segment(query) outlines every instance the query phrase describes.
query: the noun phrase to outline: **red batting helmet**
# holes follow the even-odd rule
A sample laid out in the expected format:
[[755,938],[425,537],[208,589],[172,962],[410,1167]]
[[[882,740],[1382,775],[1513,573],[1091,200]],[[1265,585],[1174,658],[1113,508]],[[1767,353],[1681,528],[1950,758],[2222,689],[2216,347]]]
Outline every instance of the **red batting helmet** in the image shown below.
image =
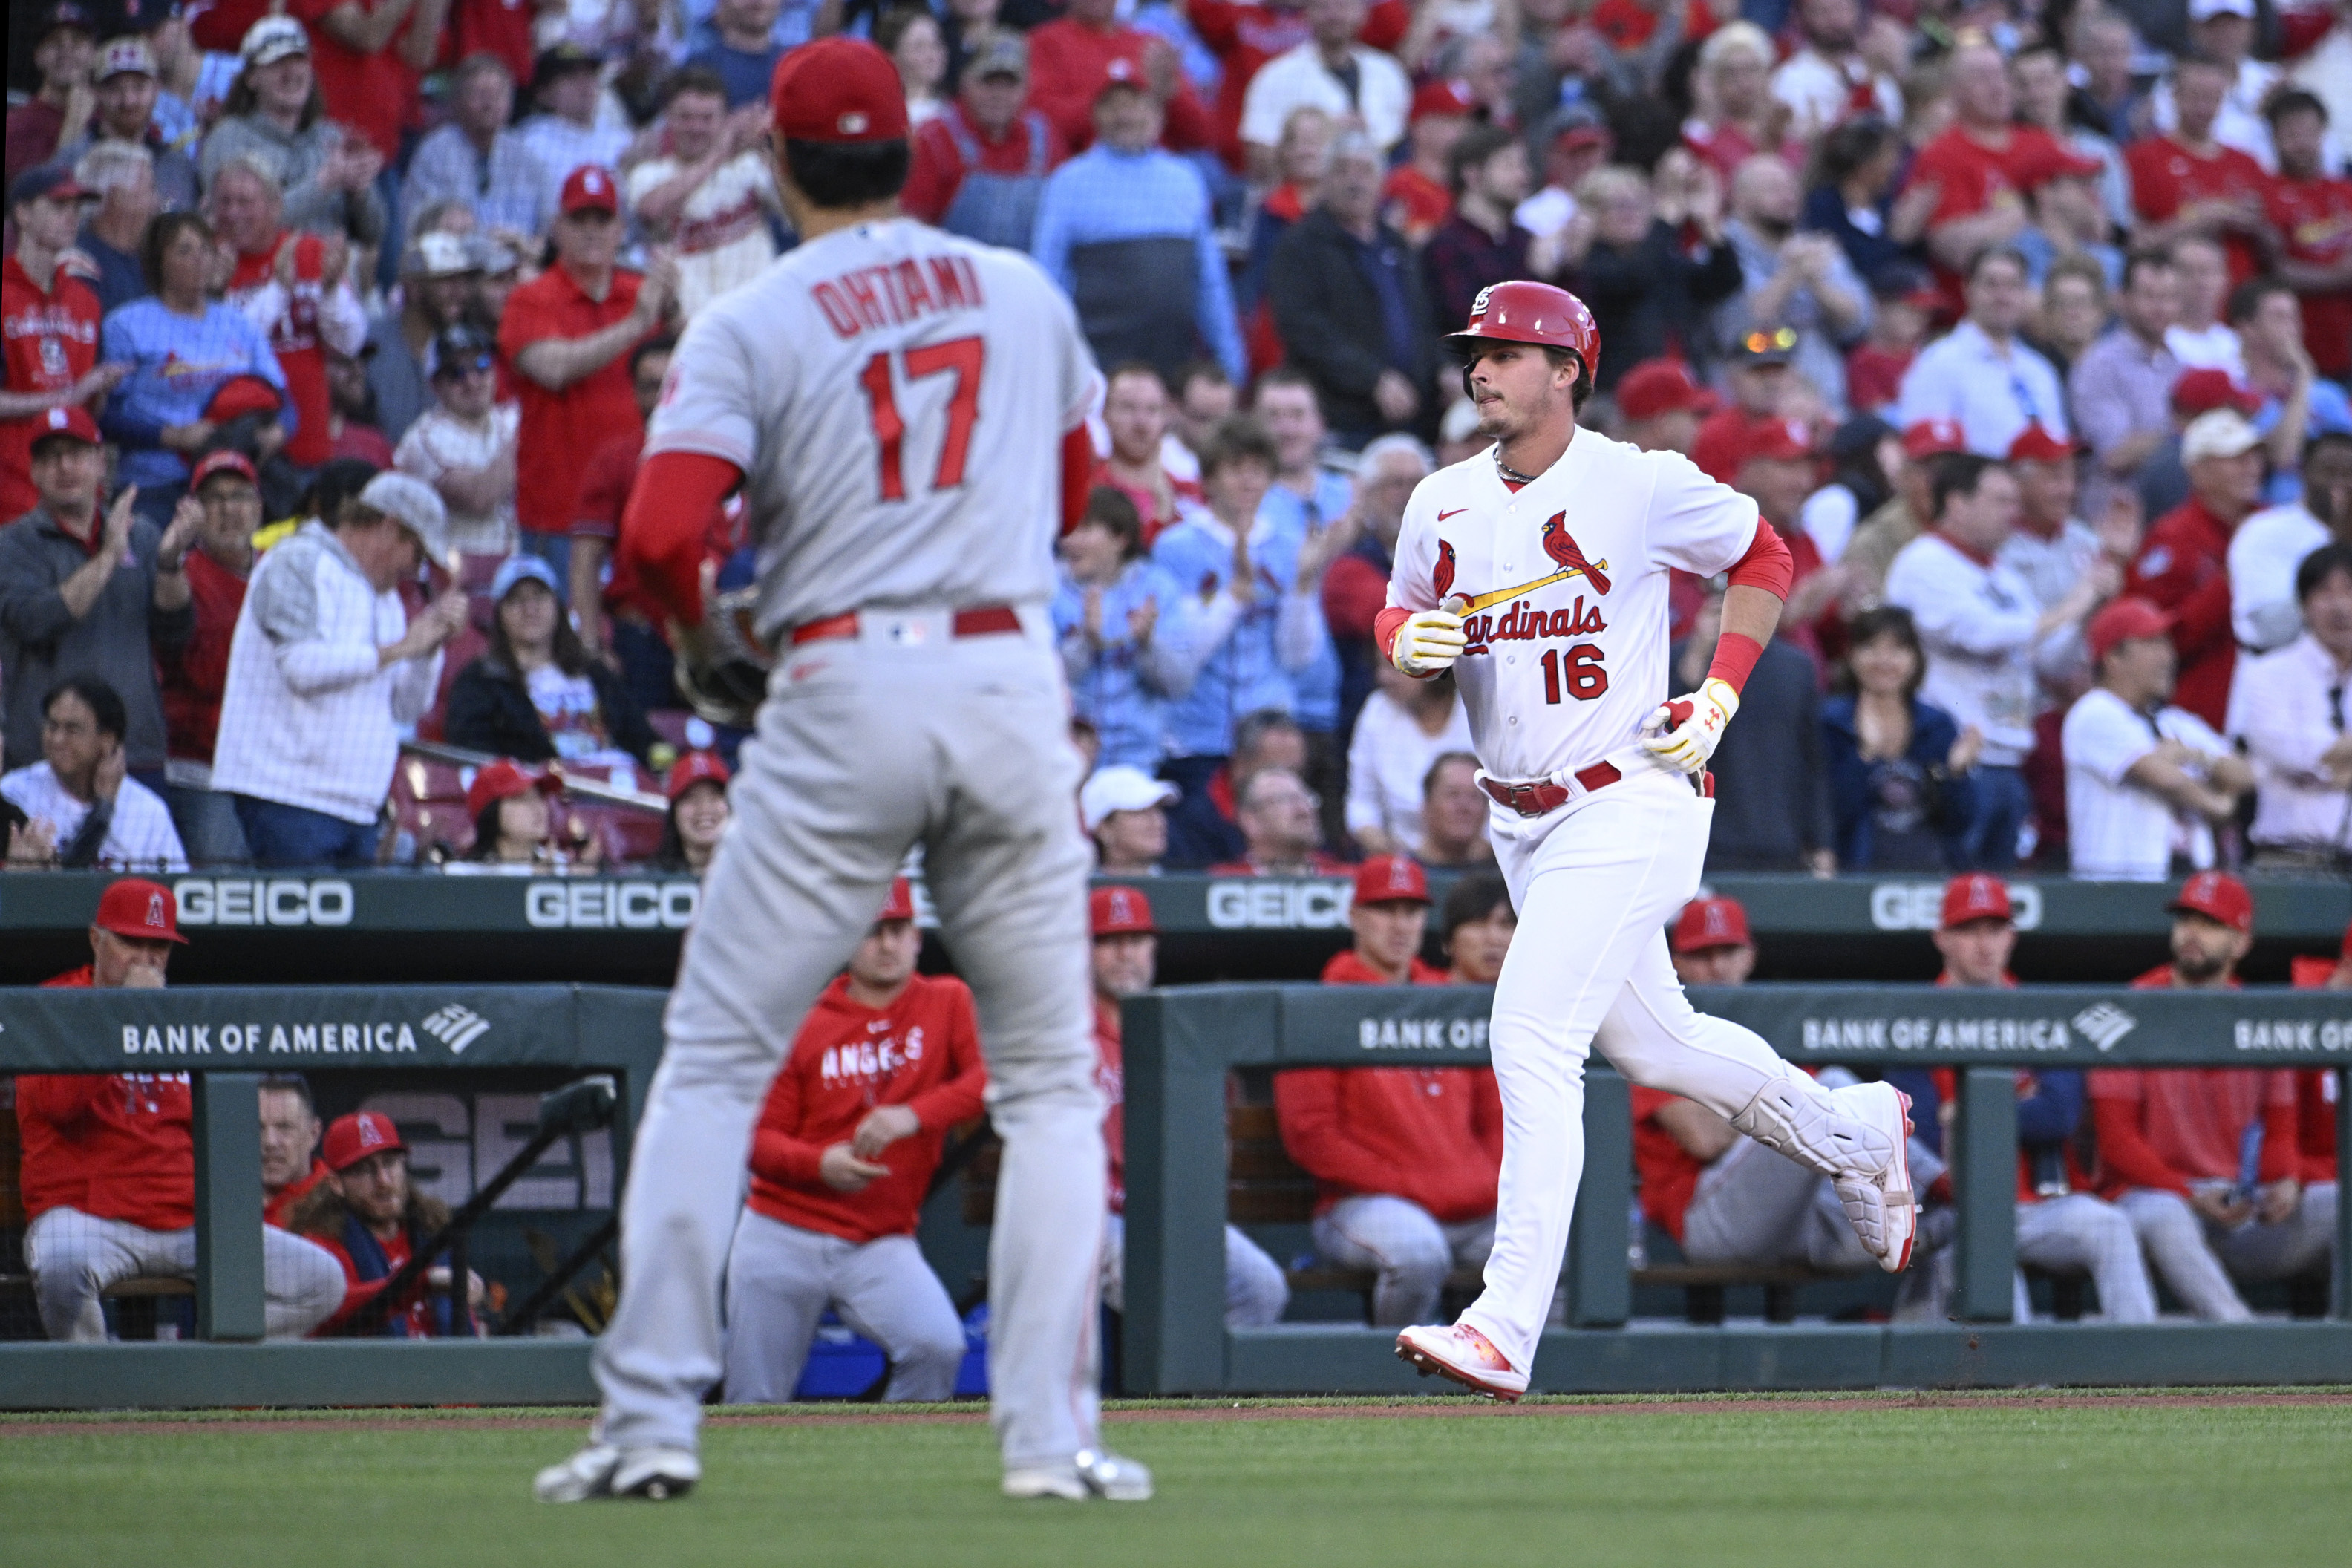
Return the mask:
[[1601,345],[1599,331],[1588,307],[1571,292],[1546,283],[1513,279],[1490,286],[1476,295],[1467,327],[1447,338],[1448,345],[1465,356],[1475,353],[1480,342],[1512,342],[1568,350],[1577,353],[1588,379],[1597,375]]

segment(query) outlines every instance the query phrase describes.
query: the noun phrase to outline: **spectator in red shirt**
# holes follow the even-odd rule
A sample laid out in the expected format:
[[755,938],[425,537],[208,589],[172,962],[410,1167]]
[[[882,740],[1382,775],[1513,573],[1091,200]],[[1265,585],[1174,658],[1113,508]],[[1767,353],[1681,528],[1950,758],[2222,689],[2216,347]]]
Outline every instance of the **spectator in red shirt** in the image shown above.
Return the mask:
[[22,171],[47,162],[59,149],[81,138],[97,106],[90,78],[97,35],[88,8],[70,0],[47,6],[33,33],[32,57],[40,85],[28,100],[9,109],[6,115],[5,172],[11,184]]
[[1441,946],[1451,961],[1445,982],[1454,984],[1493,985],[1499,976],[1518,922],[1504,879],[1498,871],[1481,870],[1459,878],[1448,892],[1441,910]]
[[254,537],[262,521],[263,504],[255,467],[239,452],[221,449],[204,457],[194,470],[189,493],[204,509],[201,527],[184,561],[194,618],[194,630],[176,658],[157,660],[165,735],[165,797],[190,863],[197,868],[249,864],[250,854],[230,795],[211,790],[211,769],[233,635],[255,559]]
[[[1423,83],[1414,92],[1409,117],[1409,154],[1391,172],[1383,186],[1384,219],[1414,245],[1423,244],[1454,212],[1453,153],[1470,125],[1474,108],[1460,84],[1448,79]],[[1454,317],[1441,311],[1441,321]]]
[[557,264],[508,296],[499,331],[499,348],[519,374],[521,408],[518,457],[517,510],[525,549],[546,559],[566,583],[580,463],[616,437],[642,442],[644,420],[635,398],[628,360],[631,351],[658,330],[676,296],[677,264],[659,253],[643,276],[614,266],[624,236],[615,176],[593,163],[574,171],[563,184],[552,236]]
[[914,973],[921,943],[908,883],[900,878],[845,970],[813,1007],[765,1102],[751,1145],[751,1188],[728,1258],[723,1398],[730,1405],[791,1401],[821,1317],[827,1308],[883,1348],[892,1369],[886,1401],[941,1401],[952,1396],[966,1347],[961,1319],[914,1237],[920,1205],[951,1127],[981,1115],[985,1080],[972,997],[961,981]]
[[[2166,1069],[2098,1069],[2089,1073],[2089,1092],[2099,1149],[2098,1191],[2126,1212],[2156,1271],[2199,1318],[2240,1322],[2251,1316],[2233,1282],[2290,1279],[2326,1260],[2334,1245],[2337,1191],[2334,1184],[2303,1186],[2294,1076],[2290,1072],[2202,1068]],[[2214,990],[2238,987],[2235,967],[2252,946],[2253,905],[2246,885],[2226,873],[2209,871],[2191,876],[2172,902],[2171,962],[2137,977],[2137,989]]]
[[[113,1283],[137,1277],[194,1278],[197,1265],[191,1088],[185,1073],[28,1074],[16,1079],[16,1111],[22,1139],[22,1198],[31,1222],[23,1241],[43,1327],[53,1341],[101,1342],[108,1338],[100,1297]],[[124,878],[107,887],[89,932],[93,963],[47,982],[53,988],[163,989],[173,944],[183,944],[173,891],[152,881]],[[282,1232],[264,1232],[265,1331],[272,1338],[299,1337],[330,1315],[342,1297],[341,1273],[325,1252]]]
[[1319,799],[1298,771],[1287,766],[1269,766],[1253,773],[1234,788],[1234,820],[1245,845],[1242,859],[1210,866],[1211,876],[1327,876],[1345,874],[1347,866],[1320,848]]
[[284,227],[282,195],[274,178],[257,162],[240,158],[215,172],[205,204],[217,237],[236,255],[227,286],[226,300],[268,335],[297,416],[283,450],[285,459],[300,470],[313,470],[336,455],[324,353],[330,344],[347,355],[355,354],[367,336],[367,318],[346,280],[350,249],[343,238],[293,232]]
[[362,1328],[358,1320],[417,1250],[446,1228],[450,1211],[445,1202],[418,1189],[410,1177],[408,1149],[389,1116],[364,1110],[338,1118],[327,1130],[323,1147],[324,1178],[285,1212],[285,1228],[316,1242],[339,1262],[346,1282],[341,1305],[318,1331],[321,1337],[368,1334],[404,1339],[478,1332],[470,1319],[483,1294],[480,1278],[468,1272],[468,1324],[463,1331],[454,1327],[449,1301],[451,1274],[446,1263],[436,1264],[418,1277],[373,1327]]
[[2124,593],[2149,600],[2172,616],[2170,636],[2179,661],[2173,700],[2219,731],[2223,728],[2236,655],[2227,560],[2228,543],[2240,523],[2260,506],[2264,459],[2261,438],[2242,415],[2227,407],[2199,415],[2181,437],[2181,456],[2189,478],[2190,498],[2150,526],[2142,550],[2126,574]]
[[955,234],[1026,253],[1034,237],[1037,209],[1048,174],[1069,156],[1066,140],[1040,109],[1028,106],[1029,47],[1019,35],[994,36],[965,68],[958,98],[917,129],[901,206],[908,214]]
[[322,1131],[306,1080],[298,1075],[276,1075],[265,1079],[259,1088],[260,1161],[265,1223],[283,1228],[291,1207],[319,1185],[328,1173],[328,1166],[316,1156]]
[[[1492,1246],[1502,1137],[1500,1099],[1488,1068],[1299,1068],[1275,1075],[1276,1107],[1285,1149],[1318,1184],[1313,1234],[1318,1253],[1336,1266],[1377,1272],[1371,1322],[1380,1327],[1423,1321],[1434,1311],[1450,1269],[1482,1267]],[[1428,910],[1425,878],[1413,861],[1398,856],[1370,861],[1360,871],[1353,914],[1358,945],[1332,960],[1322,978],[1333,984],[1444,984],[1446,975],[1416,957]]]
[[[1124,1085],[1121,1002],[1151,988],[1156,971],[1156,926],[1151,908],[1143,891],[1124,886],[1095,889],[1090,896],[1095,1037],[1097,1052],[1097,1083],[1108,1107],[1103,1130],[1108,1160],[1108,1202],[1102,1262],[1101,1288],[1104,1303],[1115,1311],[1123,1311],[1124,1242]],[[1229,1329],[1263,1327],[1281,1321],[1290,1291],[1282,1268],[1237,1227],[1225,1226],[1225,1326]]]
[[2135,238],[2143,246],[2165,246],[2188,234],[2198,234],[2224,245],[2232,287],[2263,269],[2264,253],[2275,247],[2277,237],[2264,208],[2271,180],[2259,163],[2243,152],[2219,142],[2212,135],[2213,125],[2232,82],[2232,72],[2213,61],[2192,57],[2180,59],[2173,75],[2179,129],[2134,142],[2126,152],[2136,211],[2142,225]]
[[1990,43],[1974,43],[1955,50],[1949,68],[1955,122],[1918,153],[1890,221],[1899,234],[1924,220],[1928,250],[1936,263],[1948,312],[1958,312],[1960,276],[1980,251],[2012,243],[2028,226],[2029,216],[2021,194],[2032,168],[2063,157],[2054,140],[2039,128],[2013,123],[2014,94],[2005,60]]
[[1697,384],[1687,366],[1676,359],[1655,359],[1636,364],[1620,380],[1615,393],[1620,412],[1625,421],[1622,438],[1644,451],[1673,451],[1689,455],[1696,444],[1702,416],[1714,408],[1714,395]]
[[1161,531],[1178,521],[1180,503],[1202,501],[1202,492],[1197,481],[1178,479],[1168,471],[1162,459],[1172,408],[1165,384],[1152,365],[1131,360],[1108,372],[1102,417],[1110,437],[1110,453],[1097,465],[1089,484],[1111,488],[1133,501],[1141,522],[1140,545],[1147,552]]
[[2352,180],[2327,177],[2320,166],[2329,121],[2325,104],[2312,93],[2295,89],[2274,97],[2265,109],[2276,147],[2280,173],[2268,188],[2266,214],[2281,237],[2282,253],[2277,272],[2301,296],[2305,345],[2320,373],[2340,380],[2352,371]]
[[96,365],[101,306],[88,279],[60,266],[61,254],[72,245],[85,207],[96,197],[62,167],[43,165],[17,177],[9,187],[8,214],[16,234],[15,246],[0,269],[0,329],[6,389],[0,391],[0,521],[14,521],[39,504],[40,496],[30,477],[30,449],[49,408],[83,407],[95,417],[97,403],[128,371],[124,364]]
[[313,67],[331,116],[359,131],[390,165],[400,157],[402,133],[416,111],[422,73],[433,66],[451,0],[291,0],[287,10],[308,26],[313,40]]
[[1684,984],[1740,985],[1746,984],[1755,965],[1756,952],[1744,907],[1736,899],[1704,894],[1685,904],[1669,935],[1669,950],[1676,974]]
[[1214,123],[1181,76],[1173,48],[1161,37],[1117,23],[1117,0],[1071,0],[1063,15],[1029,33],[1031,102],[1048,118],[1071,151],[1083,151],[1095,140],[1094,103],[1114,61],[1125,61],[1136,79],[1148,81],[1165,113],[1160,145],[1176,153],[1214,146]]

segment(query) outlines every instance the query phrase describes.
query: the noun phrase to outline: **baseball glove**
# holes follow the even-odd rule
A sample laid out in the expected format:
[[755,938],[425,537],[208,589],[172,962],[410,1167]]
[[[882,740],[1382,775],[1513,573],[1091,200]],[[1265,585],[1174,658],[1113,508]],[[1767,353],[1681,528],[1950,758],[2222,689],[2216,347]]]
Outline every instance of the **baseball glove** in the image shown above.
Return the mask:
[[765,697],[773,659],[751,626],[758,591],[749,586],[709,598],[703,622],[691,629],[673,627],[676,684],[692,709],[709,722],[748,729],[754,726],[758,708]]

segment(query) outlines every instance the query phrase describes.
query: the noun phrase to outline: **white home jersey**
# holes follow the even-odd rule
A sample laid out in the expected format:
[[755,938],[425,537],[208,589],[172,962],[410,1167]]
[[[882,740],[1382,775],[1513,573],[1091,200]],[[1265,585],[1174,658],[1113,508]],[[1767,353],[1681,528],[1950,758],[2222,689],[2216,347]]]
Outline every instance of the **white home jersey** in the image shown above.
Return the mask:
[[862,607],[963,607],[993,604],[1044,605],[1055,589],[1052,548],[1060,528],[1060,439],[1087,414],[1100,381],[1070,306],[1030,259],[898,218],[834,232],[793,250],[757,279],[705,306],[682,336],[646,449],[713,455],[743,469],[751,542],[758,548],[758,629],[762,634]]
[[1492,776],[1525,782],[1590,766],[1633,741],[1642,723],[1667,694],[1669,567],[1709,576],[1727,570],[1747,553],[1759,522],[1755,501],[1708,478],[1679,453],[1645,452],[1580,427],[1558,463],[1516,493],[1500,479],[1491,451],[1468,458],[1420,482],[1405,510],[1388,596],[1391,606],[1433,609],[1450,595],[1473,600],[1510,588],[1521,590],[1465,617],[1468,646],[1454,667],[1480,762]]

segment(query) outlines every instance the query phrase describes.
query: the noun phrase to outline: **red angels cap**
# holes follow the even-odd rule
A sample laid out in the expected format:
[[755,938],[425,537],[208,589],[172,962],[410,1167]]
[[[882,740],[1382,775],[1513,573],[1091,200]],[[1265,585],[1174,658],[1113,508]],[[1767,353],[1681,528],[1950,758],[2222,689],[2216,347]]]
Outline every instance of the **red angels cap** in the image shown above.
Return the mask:
[[2225,407],[2250,416],[2259,411],[2263,403],[2261,397],[2238,386],[2227,371],[2215,368],[2200,368],[2186,371],[2174,382],[2170,394],[2170,405],[2175,413],[2184,417],[2191,417]]
[[215,423],[225,423],[248,414],[274,414],[282,406],[278,391],[268,382],[257,375],[242,374],[230,377],[216,389],[206,407],[205,417]]
[[562,184],[560,199],[560,212],[566,216],[582,210],[598,210],[610,214],[618,214],[619,195],[615,178],[610,171],[600,165],[591,163],[576,168]]
[[2070,460],[2077,450],[2074,443],[2053,437],[2038,421],[2029,424],[2012,443],[2006,455],[2007,460],[2012,462],[2060,463]]
[[102,894],[92,923],[100,929],[134,940],[161,940],[186,944],[187,939],[180,933],[176,922],[176,900],[171,889],[154,881],[127,877],[111,883]]
[[909,879],[901,877],[894,879],[885,902],[876,917],[876,923],[895,921],[912,921],[917,917]]
[[2085,639],[2095,668],[2119,642],[2166,636],[2171,626],[2171,617],[2147,599],[2125,595],[2110,601],[2092,617],[2085,630]]
[[725,786],[731,777],[730,772],[717,753],[707,751],[692,751],[680,755],[673,764],[667,784],[667,797],[673,804],[698,783],[709,782]]
[[1958,875],[1948,880],[1944,892],[1939,927],[1947,930],[1976,921],[1990,919],[2013,921],[2012,904],[2004,881],[1985,872]]
[[1366,905],[1392,902],[1417,902],[1424,904],[1431,902],[1425,873],[1418,862],[1406,856],[1392,855],[1372,858],[1359,868],[1355,878],[1354,902]]
[[790,49],[780,60],[772,77],[770,96],[775,132],[786,140],[841,143],[876,142],[907,138],[908,132],[905,88],[890,58],[870,42],[837,35]]
[[209,479],[224,472],[238,475],[247,481],[257,485],[257,473],[252,462],[240,452],[224,448],[208,454],[198,462],[192,475],[189,487],[191,491],[199,490]]
[[1146,895],[1140,889],[1121,886],[1097,888],[1090,893],[1089,907],[1092,935],[1097,938],[1129,934],[1156,934],[1157,931],[1153,911]]
[[1968,448],[1963,429],[1958,421],[1948,417],[1934,417],[1916,422],[1903,430],[1901,439],[1906,458],[1915,461],[1943,454],[1965,452]]
[[1414,92],[1411,104],[1409,123],[1416,123],[1431,116],[1467,117],[1474,108],[1465,83],[1450,79],[1427,81]]
[[526,766],[503,757],[480,768],[466,792],[467,816],[477,817],[494,802],[526,794],[534,788],[551,795],[562,792],[562,782],[543,770]]
[[407,1147],[391,1119],[379,1112],[363,1110],[337,1118],[326,1130],[321,1157],[331,1170],[339,1173],[375,1154],[394,1150],[405,1151]]
[[101,437],[94,420],[87,410],[78,405],[51,407],[42,414],[32,433],[32,443],[60,437],[77,440],[93,446],[100,444]]
[[1670,936],[1670,950],[1680,954],[1717,948],[1750,945],[1752,938],[1744,908],[1737,900],[1720,896],[1702,896],[1688,902],[1680,913]]
[[1629,419],[1649,419],[1677,409],[1701,410],[1712,401],[1710,394],[1695,381],[1687,366],[1676,359],[1660,358],[1643,362],[1631,368],[1618,384],[1616,396],[1621,412]]
[[2198,873],[2189,878],[2168,908],[2172,910],[2200,913],[2242,932],[2252,932],[2253,922],[2253,908],[2251,893],[2243,882],[2229,873],[2210,870]]
[[1780,418],[1766,421],[1750,432],[1742,458],[1742,461],[1758,460],[1802,462],[1811,461],[1814,456],[1810,438],[1810,430],[1801,419]]

